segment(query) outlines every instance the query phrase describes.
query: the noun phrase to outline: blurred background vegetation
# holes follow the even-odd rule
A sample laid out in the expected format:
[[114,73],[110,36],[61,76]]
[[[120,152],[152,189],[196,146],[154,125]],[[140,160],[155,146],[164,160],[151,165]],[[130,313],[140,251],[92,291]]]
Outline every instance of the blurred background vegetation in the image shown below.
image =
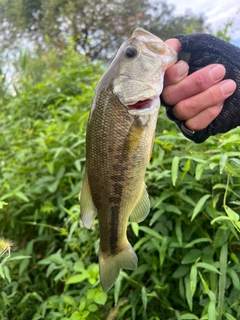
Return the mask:
[[[146,181],[151,201],[151,211],[148,218],[140,224],[129,223],[128,236],[139,258],[139,266],[134,272],[122,271],[116,285],[107,294],[102,291],[99,281],[97,253],[99,244],[99,236],[97,219],[90,231],[84,228],[79,218],[79,207],[78,194],[81,187],[85,162],[85,134],[88,115],[95,87],[107,64],[122,42],[137,27],[143,27],[164,39],[171,37],[176,33],[211,32],[210,27],[205,25],[204,16],[175,16],[174,7],[165,3],[142,0],[131,1],[119,0],[94,1],[26,0],[2,0],[0,4],[0,36],[1,44],[0,67],[0,218],[0,253],[6,251],[0,258],[0,320],[34,320],[127,319],[173,320],[186,319],[222,319],[235,320],[240,318],[240,285],[239,280],[240,268],[239,223],[240,201],[239,189],[240,183],[240,128],[212,138],[199,146],[187,140],[166,117],[164,107],[160,112],[152,158],[147,170]],[[1,237],[14,241],[13,251],[10,256]],[[227,27],[222,28],[217,35],[227,39]]]

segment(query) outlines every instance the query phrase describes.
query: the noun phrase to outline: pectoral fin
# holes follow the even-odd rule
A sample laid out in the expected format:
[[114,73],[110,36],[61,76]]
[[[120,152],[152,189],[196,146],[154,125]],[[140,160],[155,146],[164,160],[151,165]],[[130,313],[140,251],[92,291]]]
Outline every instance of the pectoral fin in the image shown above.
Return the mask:
[[148,194],[146,188],[146,187],[144,184],[142,194],[140,198],[132,212],[130,216],[130,221],[135,222],[140,222],[144,220],[147,216],[149,214],[150,208],[150,203]]
[[86,170],[80,195],[80,213],[81,219],[85,227],[89,229],[91,226],[97,214],[97,210],[93,202],[90,188],[88,180],[88,175]]

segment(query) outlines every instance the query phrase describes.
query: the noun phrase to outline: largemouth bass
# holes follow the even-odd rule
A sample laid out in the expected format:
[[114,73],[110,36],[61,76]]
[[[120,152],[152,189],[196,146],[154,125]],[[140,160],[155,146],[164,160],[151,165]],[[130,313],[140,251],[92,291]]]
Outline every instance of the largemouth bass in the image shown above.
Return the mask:
[[98,84],[93,101],[88,122],[86,142],[86,169],[80,199],[81,218],[85,227],[90,228],[94,219],[98,214],[100,233],[99,266],[100,270],[100,280],[104,291],[108,291],[114,284],[121,268],[133,269],[137,267],[137,257],[126,236],[128,221],[140,222],[148,215],[150,208],[150,203],[144,180],[146,168],[151,156],[153,142],[160,103],[159,97],[162,91],[164,71],[177,61],[177,53],[156,36],[138,27],[129,39],[123,43],[114,59]]

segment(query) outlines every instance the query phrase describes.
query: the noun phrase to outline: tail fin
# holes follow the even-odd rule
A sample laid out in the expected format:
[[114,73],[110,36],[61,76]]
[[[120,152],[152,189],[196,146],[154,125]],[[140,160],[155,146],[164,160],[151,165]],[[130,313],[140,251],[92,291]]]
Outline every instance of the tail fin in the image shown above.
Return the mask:
[[124,250],[119,253],[115,255],[107,255],[101,252],[101,249],[99,252],[99,260],[100,278],[101,284],[104,291],[107,292],[114,284],[117,279],[118,275],[119,275],[120,269],[128,269],[133,270],[137,268],[137,264],[138,260],[137,256],[129,242],[127,242],[127,244]]

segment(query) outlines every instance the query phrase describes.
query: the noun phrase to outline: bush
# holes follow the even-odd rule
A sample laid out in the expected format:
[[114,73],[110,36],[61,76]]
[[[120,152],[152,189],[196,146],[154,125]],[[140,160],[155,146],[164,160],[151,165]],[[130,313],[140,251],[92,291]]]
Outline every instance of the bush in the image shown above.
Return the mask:
[[85,162],[85,134],[87,117],[95,86],[103,69],[100,65],[87,62],[84,56],[78,56],[70,47],[57,63],[49,63],[56,60],[56,53],[51,53],[48,58],[27,58],[17,66],[22,73],[15,82],[16,95],[2,97],[0,124],[3,134],[1,138],[0,215],[1,235],[14,241],[15,249],[9,258],[2,259],[0,267],[1,282],[0,319],[47,319],[51,320],[98,319],[178,319],[236,319],[240,318],[239,297],[240,257],[238,235],[239,223],[240,148],[239,129],[211,139],[200,145],[196,145],[182,136],[174,125],[166,119],[164,109],[160,112],[152,158],[147,170],[146,181],[151,201],[151,211],[147,219],[140,224],[129,223],[128,237],[139,258],[138,268],[132,272],[123,270],[114,287],[107,294],[102,291],[99,281],[97,253],[99,244],[99,236],[97,219],[90,231],[84,228],[79,218],[79,207],[78,194],[81,187]]

